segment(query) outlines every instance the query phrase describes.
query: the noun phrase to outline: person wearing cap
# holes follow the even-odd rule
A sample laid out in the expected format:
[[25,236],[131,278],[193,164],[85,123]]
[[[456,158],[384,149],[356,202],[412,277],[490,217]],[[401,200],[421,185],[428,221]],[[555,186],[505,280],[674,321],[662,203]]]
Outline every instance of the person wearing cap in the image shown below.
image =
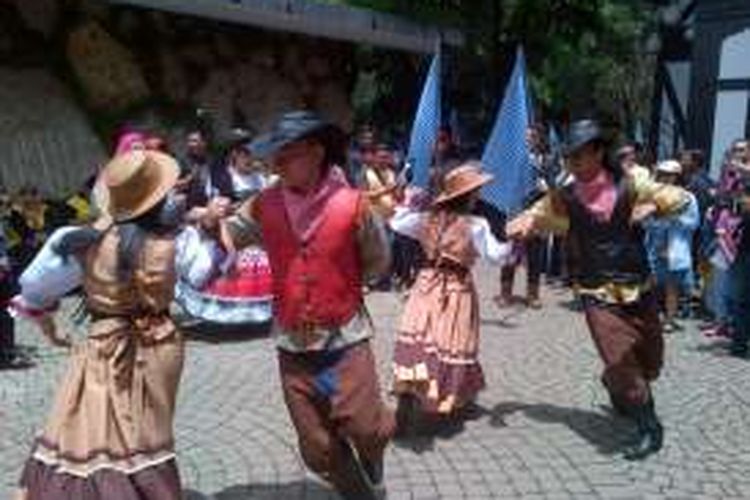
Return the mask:
[[274,316],[281,381],[286,403],[298,436],[301,455],[307,466],[332,485],[345,499],[374,499],[382,476],[383,454],[396,426],[392,414],[382,401],[370,339],[373,334],[373,325],[363,299],[363,285],[367,279],[386,273],[389,265],[389,248],[383,224],[371,209],[365,194],[349,187],[338,166],[345,164],[345,135],[341,129],[309,111],[294,111],[282,115],[270,132],[256,139],[252,149],[268,159],[281,180],[244,204],[235,216],[219,223],[220,211],[212,208],[202,224],[208,230],[225,224],[233,236],[233,245],[238,249],[251,242],[262,242],[270,261],[274,299]]
[[[692,255],[692,237],[700,222],[700,215],[697,198],[687,190],[688,202],[680,212],[669,217],[650,217],[644,221],[645,235],[645,245],[647,249],[652,270],[656,279],[656,284],[664,299],[663,305],[664,313],[663,327],[666,334],[683,329],[676,319],[681,305],[683,309],[689,308],[694,283]],[[668,160],[658,163],[656,171],[656,181],[670,185],[680,185],[682,170],[680,163],[674,160]]]
[[143,150],[122,153],[110,161],[101,173],[97,200],[102,210],[99,219],[89,226],[65,227],[56,232],[20,278],[21,293],[12,302],[14,313],[35,319],[44,333],[57,345],[70,345],[70,338],[58,334],[52,316],[61,297],[82,284],[89,322],[87,339],[73,347],[69,367],[61,382],[48,420],[23,470],[17,499],[63,500],[132,498],[146,500],[177,500],[183,498],[174,449],[173,422],[176,396],[183,364],[184,347],[182,337],[169,316],[169,307],[174,295],[177,267],[193,260],[175,244],[175,236],[185,213],[174,190],[180,172],[176,161],[164,153]]
[[508,238],[527,238],[540,232],[566,234],[568,242],[568,267],[571,280],[581,299],[590,333],[604,364],[603,382],[616,409],[632,417],[638,426],[637,439],[628,446],[623,456],[628,459],[641,459],[661,449],[663,438],[662,426],[656,414],[650,384],[657,379],[663,363],[663,336],[643,239],[642,221],[651,216],[673,215],[683,209],[689,199],[683,189],[646,180],[639,182],[607,162],[605,140],[599,124],[593,120],[580,120],[571,125],[565,146],[566,166],[573,176],[572,184],[551,191],[529,209],[510,221],[506,229]]
[[401,207],[390,222],[391,228],[401,234],[419,240],[428,260],[418,273],[399,323],[393,362],[393,392],[399,396],[398,418],[400,430],[411,433],[419,416],[417,411],[439,418],[455,415],[470,404],[485,384],[483,373],[478,358],[480,317],[477,291],[472,279],[471,270],[478,257],[500,262],[510,254],[510,245],[499,243],[493,235],[486,218],[470,215],[478,198],[480,188],[492,180],[492,176],[483,172],[479,161],[467,161],[446,172],[441,183],[441,190],[429,210],[423,212]]

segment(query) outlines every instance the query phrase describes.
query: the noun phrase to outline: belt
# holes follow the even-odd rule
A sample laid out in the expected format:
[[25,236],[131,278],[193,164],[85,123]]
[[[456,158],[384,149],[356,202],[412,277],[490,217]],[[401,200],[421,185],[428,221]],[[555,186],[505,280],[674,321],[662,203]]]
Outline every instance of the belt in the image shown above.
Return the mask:
[[301,321],[296,327],[292,329],[292,333],[301,340],[304,345],[309,345],[320,339],[322,335],[319,331],[320,325],[313,321]]
[[126,313],[110,313],[88,309],[88,313],[92,321],[97,321],[115,319],[124,320],[133,323],[142,322],[146,320],[159,319],[170,316],[167,311],[161,312],[135,312],[137,311]]
[[426,262],[425,267],[434,269],[440,271],[446,271],[455,273],[460,274],[465,274],[469,272],[468,268],[456,262],[448,260],[442,260],[438,261],[430,261]]

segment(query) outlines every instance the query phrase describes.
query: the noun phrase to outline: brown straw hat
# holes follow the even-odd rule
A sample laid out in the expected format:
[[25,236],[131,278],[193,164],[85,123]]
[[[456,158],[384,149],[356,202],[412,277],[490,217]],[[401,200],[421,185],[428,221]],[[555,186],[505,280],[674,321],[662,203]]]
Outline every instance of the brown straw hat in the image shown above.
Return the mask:
[[178,181],[180,169],[176,159],[166,154],[155,151],[132,151],[114,157],[103,169],[98,183],[107,189],[97,189],[94,197],[101,211],[112,218],[116,222],[124,222],[138,217],[146,213],[164,199]]
[[440,204],[477,190],[486,184],[492,181],[493,176],[482,171],[481,164],[477,161],[470,161],[462,164],[446,173],[442,180],[440,193],[434,201],[433,204]]

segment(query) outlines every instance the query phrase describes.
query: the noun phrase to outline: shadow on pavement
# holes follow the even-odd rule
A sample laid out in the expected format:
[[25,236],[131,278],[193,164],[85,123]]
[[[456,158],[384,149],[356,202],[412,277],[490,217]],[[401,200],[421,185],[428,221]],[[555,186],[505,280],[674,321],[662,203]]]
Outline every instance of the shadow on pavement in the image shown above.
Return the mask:
[[337,500],[341,498],[331,490],[319,484],[312,481],[299,480],[290,483],[237,485],[229,487],[213,495],[208,495],[192,490],[185,490],[185,500],[239,500],[254,499],[261,500],[293,500],[297,499],[314,500]]
[[515,402],[499,403],[490,410],[485,410],[489,416],[491,427],[508,427],[505,418],[515,413],[521,413],[528,418],[536,422],[565,425],[578,435],[595,447],[600,454],[611,455],[621,452],[628,443],[634,431],[634,426],[627,418],[617,416],[613,413],[606,414],[574,408],[563,407],[549,404],[528,404]]
[[480,405],[472,404],[465,408],[459,413],[450,417],[432,418],[422,416],[417,423],[414,430],[407,435],[399,435],[394,438],[393,443],[397,447],[410,450],[418,454],[434,450],[436,440],[450,440],[464,431],[466,422],[482,418],[486,412]]
[[520,322],[509,321],[512,315],[508,315],[508,316],[500,318],[492,319],[481,319],[481,325],[486,326],[494,326],[499,327],[505,329],[515,329],[522,325]]
[[731,341],[727,339],[718,339],[712,342],[702,343],[695,346],[694,349],[696,352],[713,354],[717,356],[728,357]]
[[37,364],[36,360],[42,359],[41,358],[38,347],[34,346],[17,345],[14,350],[14,356],[10,359],[0,359],[0,371],[5,371],[22,370],[34,368]]
[[572,298],[558,301],[558,305],[563,308],[570,311],[575,312],[583,312],[583,307],[579,299],[575,298]]
[[34,361],[26,359],[15,359],[11,361],[0,361],[0,372],[5,371],[17,371],[30,369],[35,367],[37,365]]
[[521,319],[527,308],[523,305],[512,305],[514,306],[500,308],[494,306],[495,310],[500,310],[501,312],[497,318],[481,318],[480,323],[487,326],[495,326],[506,329],[517,329],[522,323]]

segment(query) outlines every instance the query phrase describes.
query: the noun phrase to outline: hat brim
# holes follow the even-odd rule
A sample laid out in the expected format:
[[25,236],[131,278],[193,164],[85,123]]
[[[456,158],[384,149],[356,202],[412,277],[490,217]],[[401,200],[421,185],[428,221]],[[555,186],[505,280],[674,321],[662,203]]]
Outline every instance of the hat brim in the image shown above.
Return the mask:
[[134,207],[127,210],[113,211],[110,206],[109,199],[109,193],[104,179],[106,170],[100,174],[93,189],[94,204],[99,208],[100,213],[99,217],[94,223],[96,227],[106,227],[114,223],[126,222],[137,218],[145,214],[165,198],[178,182],[180,173],[179,165],[175,159],[168,155],[156,152],[148,152],[151,156],[157,159],[147,167],[157,169],[157,184],[150,194]]
[[322,122],[314,126],[300,130],[295,133],[282,136],[277,135],[272,132],[261,135],[251,142],[248,148],[252,155],[262,159],[270,158],[284,147],[296,142],[313,137],[320,137],[325,147],[329,149],[338,145],[343,146],[345,142],[346,134],[341,128],[334,124],[327,122]]
[[444,193],[435,198],[432,205],[438,205],[457,198],[476,190],[493,181],[494,177],[493,175],[485,173],[481,173],[476,179],[462,187],[462,188],[450,193]]
[[591,134],[590,136],[581,138],[578,140],[568,145],[563,148],[563,152],[565,156],[569,156],[573,154],[590,144],[598,141],[602,141],[603,137],[599,134]]
[[97,216],[92,225],[93,228],[100,231],[103,231],[110,227],[114,222],[109,212],[109,194],[101,172],[97,177],[91,193],[91,202],[96,211]]
[[670,175],[681,175],[683,171],[679,170],[675,170],[669,169],[670,170],[664,169],[658,169],[658,167],[655,171],[655,174]]

